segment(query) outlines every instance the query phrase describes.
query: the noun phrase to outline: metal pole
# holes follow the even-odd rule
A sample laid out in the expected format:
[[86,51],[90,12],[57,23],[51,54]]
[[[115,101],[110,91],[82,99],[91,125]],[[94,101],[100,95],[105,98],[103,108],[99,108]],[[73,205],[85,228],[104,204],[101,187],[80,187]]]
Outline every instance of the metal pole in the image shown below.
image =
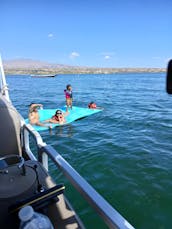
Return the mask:
[[0,56],[0,74],[1,78],[0,76],[1,82],[1,88],[0,88],[3,95],[5,95],[6,99],[10,102],[11,102],[9,96],[8,89],[7,85],[4,71],[2,63],[1,54]]

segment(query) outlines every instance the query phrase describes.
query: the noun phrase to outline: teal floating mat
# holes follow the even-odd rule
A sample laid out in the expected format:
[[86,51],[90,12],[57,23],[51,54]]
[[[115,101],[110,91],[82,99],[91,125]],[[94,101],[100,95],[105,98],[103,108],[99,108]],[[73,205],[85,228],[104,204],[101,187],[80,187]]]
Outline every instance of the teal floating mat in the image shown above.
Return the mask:
[[[47,126],[47,127],[42,126],[38,126],[34,125],[33,126],[35,130],[40,131],[47,130],[48,128],[48,125],[51,125],[52,127],[53,128],[57,126],[60,126],[68,124],[72,122],[83,118],[99,112],[103,110],[101,109],[94,109],[84,108],[73,106],[72,109],[69,109],[69,114],[65,117],[66,121],[67,122],[63,124],[59,124],[45,123]],[[41,109],[37,111],[39,111],[40,121],[40,122],[44,122],[43,121],[51,118],[55,113],[57,109],[62,110],[62,112],[66,112],[66,107],[62,107],[64,108],[50,109]],[[25,119],[26,123],[28,123],[28,119]]]

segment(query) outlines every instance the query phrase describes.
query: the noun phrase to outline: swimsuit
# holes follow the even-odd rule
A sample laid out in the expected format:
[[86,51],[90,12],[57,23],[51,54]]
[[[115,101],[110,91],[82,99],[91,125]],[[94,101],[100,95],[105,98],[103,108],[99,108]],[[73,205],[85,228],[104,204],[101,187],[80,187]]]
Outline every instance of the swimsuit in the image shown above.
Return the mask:
[[66,90],[64,90],[66,99],[71,99],[72,97],[72,91]]
[[59,115],[57,116],[55,115],[51,118],[59,122],[64,121],[64,119],[63,115]]

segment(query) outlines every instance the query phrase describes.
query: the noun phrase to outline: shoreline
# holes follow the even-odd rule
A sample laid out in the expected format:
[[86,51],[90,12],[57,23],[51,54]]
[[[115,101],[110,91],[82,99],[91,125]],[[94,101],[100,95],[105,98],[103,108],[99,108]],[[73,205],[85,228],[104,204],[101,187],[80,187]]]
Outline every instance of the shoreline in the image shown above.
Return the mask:
[[5,73],[5,74],[20,75],[49,75],[68,74],[105,74],[124,73],[162,73],[166,72],[166,69],[164,68],[78,68],[74,67],[76,68],[47,68],[49,69],[41,68],[6,68],[4,69]]

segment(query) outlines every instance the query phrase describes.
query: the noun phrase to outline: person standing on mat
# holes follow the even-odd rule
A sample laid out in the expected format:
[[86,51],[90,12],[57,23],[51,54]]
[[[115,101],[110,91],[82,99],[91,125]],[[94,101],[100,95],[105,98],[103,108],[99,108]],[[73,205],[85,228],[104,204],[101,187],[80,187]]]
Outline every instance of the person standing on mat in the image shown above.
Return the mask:
[[72,92],[72,87],[69,83],[66,87],[66,89],[64,90],[66,101],[66,107],[67,105],[66,111],[68,112],[69,107],[71,110],[72,108],[73,97]]

